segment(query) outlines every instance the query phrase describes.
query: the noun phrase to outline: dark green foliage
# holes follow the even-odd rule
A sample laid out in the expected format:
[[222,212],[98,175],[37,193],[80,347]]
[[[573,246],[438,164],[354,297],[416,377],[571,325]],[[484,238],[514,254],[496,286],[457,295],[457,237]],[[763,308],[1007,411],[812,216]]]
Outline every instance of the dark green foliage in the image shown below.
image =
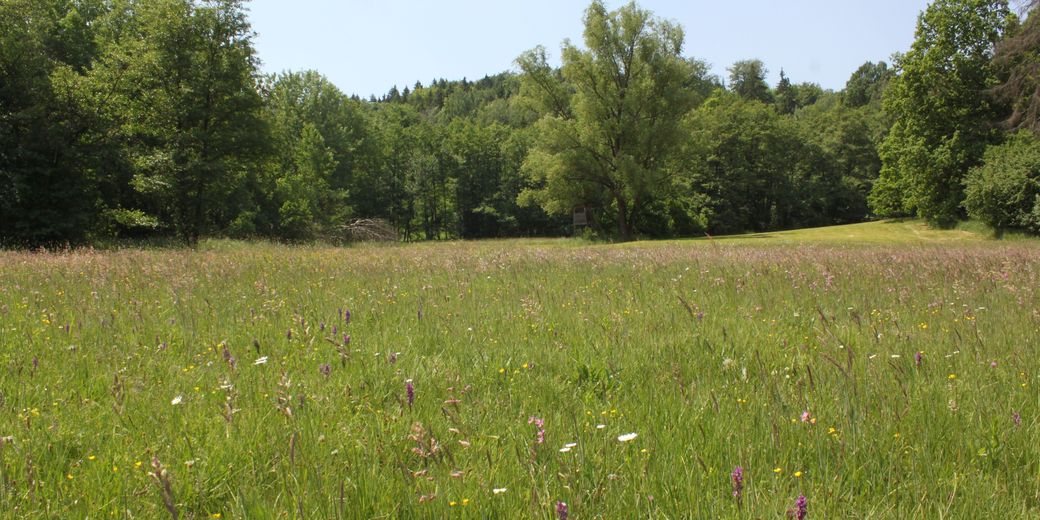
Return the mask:
[[308,71],[301,73],[285,73],[272,78],[264,89],[265,121],[270,130],[271,156],[262,171],[267,189],[260,191],[265,212],[257,215],[256,224],[267,233],[288,239],[304,239],[323,238],[337,241],[353,215],[351,189],[359,183],[369,145],[366,141],[368,126],[361,103],[347,97],[317,72]]
[[919,215],[946,225],[966,212],[1001,227],[1030,227],[1040,220],[1040,207],[1032,201],[1035,144],[1020,136],[989,151],[981,168],[984,149],[1003,138],[999,122],[1036,131],[1039,24],[1031,16],[1020,28],[1002,0],[937,0],[921,18],[915,43],[894,65],[867,62],[851,75],[843,92],[825,91],[813,83],[794,83],[783,71],[775,90],[766,83],[766,66],[759,60],[738,61],[729,69],[728,92],[702,61],[682,55],[683,29],[631,3],[611,13],[598,1],[586,11],[585,47],[564,44],[562,68],[554,68],[541,47],[518,58],[521,74],[507,72],[471,81],[438,79],[391,90],[380,98],[348,97],[315,71],[259,77],[246,10],[242,0],[6,0],[0,8],[0,246],[31,246],[86,242],[111,237],[178,237],[190,243],[205,235],[343,242],[358,218],[382,220],[404,240],[569,234],[573,208],[587,208],[592,234],[622,238],[684,236],[853,222],[876,216]]
[[1027,129],[1040,134],[1040,5],[1033,0],[1026,3],[1030,8],[1028,16],[1025,21],[997,45],[994,61],[1001,82],[992,90],[995,97],[1010,107],[1010,113],[1004,122],[1010,129]]
[[251,41],[252,35],[240,0],[193,2],[186,0],[158,0],[123,5],[112,13],[108,25],[117,29],[105,43],[103,52],[87,76],[94,97],[106,97],[105,117],[114,124],[133,168],[132,186],[140,209],[155,216],[182,239],[194,244],[202,234],[220,232],[231,225],[250,202],[240,190],[265,150],[266,130],[260,117],[261,100],[256,87],[256,61]]
[[767,70],[761,60],[754,59],[735,62],[728,70],[730,74],[729,79],[729,86],[730,90],[746,100],[755,100],[770,104],[773,100],[773,96],[766,81]]
[[970,216],[981,221],[998,230],[1015,229],[1024,229],[1040,234],[1040,141],[1032,133],[1024,131],[1013,135],[1006,143],[991,147],[986,151],[983,164],[971,171],[965,180],[965,197],[964,206]]
[[88,2],[71,3],[28,0],[10,0],[0,3],[0,244],[30,246],[83,241],[99,219],[99,183],[96,172],[106,156],[106,150],[95,143],[92,125],[96,122],[93,111],[79,103],[79,79],[75,72],[92,59],[96,48],[92,34],[86,22],[98,13]]
[[857,220],[863,216],[855,207],[856,187],[848,182],[834,156],[818,144],[805,137],[795,121],[782,117],[768,105],[756,100],[746,100],[736,95],[720,93],[691,115],[686,122],[692,137],[680,169],[688,173],[682,178],[683,207],[690,221],[714,234],[789,228],[837,223]]
[[870,104],[876,104],[881,102],[883,93],[889,82],[895,75],[895,71],[883,61],[877,63],[866,62],[852,74],[846,84],[843,99],[844,104],[853,108],[860,107]]

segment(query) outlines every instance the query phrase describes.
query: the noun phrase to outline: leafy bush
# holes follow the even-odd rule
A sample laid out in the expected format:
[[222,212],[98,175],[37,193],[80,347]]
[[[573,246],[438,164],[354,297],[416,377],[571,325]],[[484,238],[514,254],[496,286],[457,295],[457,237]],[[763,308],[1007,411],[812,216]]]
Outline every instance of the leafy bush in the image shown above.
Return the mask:
[[983,165],[971,170],[965,181],[966,188],[964,206],[970,216],[982,221],[996,229],[1022,228],[1040,234],[1040,141],[1027,131],[1014,134],[1005,144],[989,147],[985,153]]

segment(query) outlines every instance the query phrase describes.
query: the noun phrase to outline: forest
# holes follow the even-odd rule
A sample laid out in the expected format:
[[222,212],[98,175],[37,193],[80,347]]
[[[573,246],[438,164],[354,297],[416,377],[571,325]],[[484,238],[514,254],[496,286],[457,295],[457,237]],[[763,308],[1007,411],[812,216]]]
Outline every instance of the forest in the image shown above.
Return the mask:
[[344,243],[369,233],[405,241],[573,235],[572,211],[587,210],[586,236],[616,240],[714,235],[851,223],[889,217],[915,217],[944,228],[970,217],[999,230],[1040,231],[1040,30],[1035,3],[1010,4],[1005,0],[935,0],[919,17],[913,46],[887,61],[868,61],[851,73],[844,89],[836,92],[782,73],[776,86],[767,84],[767,64],[752,58],[731,64],[720,78],[684,44],[684,29],[632,3],[612,11],[596,0],[583,12],[584,36],[581,44],[564,42],[558,53],[542,46],[516,57],[515,69],[476,79],[430,79],[366,99],[346,95],[316,70],[262,75],[246,4],[243,0],[6,0],[0,4],[0,247],[29,247],[89,244],[118,239],[170,238],[192,244],[207,236]]

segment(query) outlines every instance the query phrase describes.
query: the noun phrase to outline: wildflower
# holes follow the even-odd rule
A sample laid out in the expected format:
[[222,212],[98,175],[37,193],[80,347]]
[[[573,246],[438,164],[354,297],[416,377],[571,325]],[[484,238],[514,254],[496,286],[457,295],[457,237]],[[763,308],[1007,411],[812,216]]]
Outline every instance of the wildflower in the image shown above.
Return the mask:
[[326,363],[319,366],[319,370],[320,374],[326,378],[328,378],[331,372],[331,366],[327,363]]
[[948,379],[951,380],[951,381],[956,379],[957,378],[956,374],[952,373],[948,375]]
[[923,357],[923,353],[919,351],[914,354],[914,356],[915,366],[920,367],[922,366]]
[[292,340],[292,330],[291,328],[287,330],[286,336],[287,340]]
[[776,474],[781,474],[783,470],[781,467],[776,467],[772,470]]
[[636,433],[627,433],[629,434],[625,434],[618,436],[617,440],[621,442],[629,442],[634,440],[639,435]]
[[990,367],[993,368],[997,368],[998,364],[997,361],[993,360],[995,361],[991,361]]
[[797,478],[801,478],[803,476],[803,472],[801,471],[796,471],[793,475]]
[[809,422],[811,418],[811,415],[809,411],[804,411],[800,418],[802,423]]
[[1021,426],[1021,416],[1019,412],[1015,411],[1012,415],[1012,419],[1013,423],[1017,426]]
[[397,352],[393,352],[389,354],[388,359],[388,363],[392,364],[396,363],[398,356],[401,353]]
[[556,501],[556,512],[559,520],[567,520],[568,516],[568,507],[566,503],[561,501]]
[[[410,408],[412,407],[415,399],[415,393],[413,384],[411,379],[406,380],[406,391],[408,404]],[[349,310],[347,314],[349,318]]]
[[463,498],[462,503],[463,506],[468,506],[470,502],[470,499],[467,498]]
[[184,398],[180,395],[178,395],[172,399],[170,404],[175,406],[181,404]]
[[800,495],[796,501],[794,515],[797,520],[803,520],[807,515],[807,500],[804,495]]
[[268,360],[268,356],[262,356],[254,361],[253,365],[259,365],[266,364]]
[[539,444],[543,444],[545,439],[544,420],[538,417],[530,416],[527,424],[534,424],[538,429],[536,442]]
[[343,337],[343,345],[346,346],[350,344],[351,342],[351,336],[348,334],[344,334]]
[[559,449],[559,452],[564,453],[570,452],[572,449],[571,447],[565,446],[564,447]]
[[498,495],[506,492],[508,488],[493,488],[492,491],[494,495]]
[[606,428],[606,425],[604,424],[597,424],[595,429],[602,430]]
[[740,466],[736,466],[731,474],[731,479],[733,487],[733,491],[732,493],[739,505],[742,499],[743,483],[743,468]]

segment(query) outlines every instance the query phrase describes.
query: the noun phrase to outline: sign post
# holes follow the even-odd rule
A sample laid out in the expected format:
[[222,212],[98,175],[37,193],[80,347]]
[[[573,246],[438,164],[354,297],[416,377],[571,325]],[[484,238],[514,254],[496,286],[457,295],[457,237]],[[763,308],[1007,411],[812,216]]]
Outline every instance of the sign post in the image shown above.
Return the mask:
[[588,215],[587,206],[581,205],[583,206],[576,206],[572,212],[573,216],[574,236],[578,236],[578,229],[584,226],[588,226]]

